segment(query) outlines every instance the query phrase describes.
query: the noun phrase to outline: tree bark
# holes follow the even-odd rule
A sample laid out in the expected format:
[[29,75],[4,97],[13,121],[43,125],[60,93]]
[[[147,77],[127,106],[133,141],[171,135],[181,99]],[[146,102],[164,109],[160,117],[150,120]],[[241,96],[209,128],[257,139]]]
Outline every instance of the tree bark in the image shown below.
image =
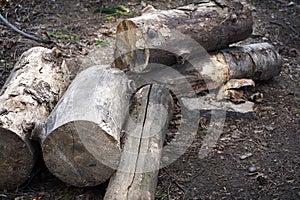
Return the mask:
[[0,178],[0,189],[10,189],[18,187],[28,179],[32,170],[36,157],[37,152],[29,140],[31,132],[36,122],[45,120],[58,100],[66,89],[69,83],[68,79],[69,72],[65,64],[61,64],[58,50],[54,49],[52,50],[40,47],[34,47],[23,53],[19,60],[16,64],[10,76],[2,89],[0,99],[0,121],[1,125],[0,130]]
[[152,64],[148,65],[148,72],[142,73],[127,72],[128,76],[135,80],[138,85],[144,85],[147,83],[154,83],[162,85],[170,89],[177,97],[191,96],[210,89],[215,89],[225,84],[228,80],[233,79],[245,78],[252,79],[255,81],[262,81],[270,79],[280,73],[282,64],[280,55],[277,52],[273,46],[267,43],[260,43],[241,46],[233,47],[216,52],[209,55],[204,55],[187,60],[184,64],[176,64],[170,67],[159,64]]
[[171,10],[153,10],[141,16],[125,20],[120,23],[117,28],[117,35],[115,56],[117,58],[115,62],[116,67],[121,69],[128,68],[132,71],[136,72],[140,72],[144,71],[148,64],[154,62],[168,65],[172,65],[178,62],[181,63],[188,57],[196,53],[207,51],[212,51],[227,47],[231,44],[245,39],[251,35],[253,22],[251,11],[245,6],[236,0],[232,1],[226,0],[208,1],[200,3],[186,6]]
[[227,101],[224,102],[216,101],[210,99],[208,100],[202,97],[203,98],[200,97],[196,98],[182,98],[183,106],[184,106],[189,110],[209,111],[212,110],[222,110],[228,112],[244,114],[248,114],[249,113],[254,112],[254,107],[255,103],[247,101],[245,103],[235,104],[231,102]]
[[233,48],[225,49],[220,52],[224,55],[224,59],[229,67],[229,75],[230,75],[229,79],[246,78],[252,79],[255,81],[263,81],[268,80],[276,76],[280,73],[282,65],[281,55],[276,51],[275,47],[267,43],[258,43],[256,44],[252,44]]
[[50,171],[60,179],[69,184],[80,187],[99,185],[109,179],[117,167],[120,159],[120,135],[122,132],[122,125],[128,115],[128,111],[130,98],[135,90],[134,83],[126,78],[128,77],[121,71],[117,69],[110,69],[107,65],[90,67],[79,74],[74,80],[49,117],[46,122],[46,128],[45,135],[40,135],[44,160]]
[[172,116],[173,110],[173,100],[168,90],[160,86],[154,85],[147,85],[139,90],[134,97],[134,102],[126,128],[124,143],[120,164],[118,170],[111,179],[104,200],[127,200],[136,199],[147,200],[154,199],[157,182],[158,171],[160,167],[160,161],[165,134]]

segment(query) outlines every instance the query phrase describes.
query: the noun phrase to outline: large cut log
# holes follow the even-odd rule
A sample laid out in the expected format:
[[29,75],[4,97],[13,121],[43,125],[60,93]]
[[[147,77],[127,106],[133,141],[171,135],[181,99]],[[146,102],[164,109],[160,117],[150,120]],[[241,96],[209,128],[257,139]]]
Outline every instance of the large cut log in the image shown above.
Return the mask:
[[251,35],[253,22],[251,11],[245,6],[238,1],[226,0],[211,1],[207,0],[200,3],[190,5],[171,10],[158,10],[152,9],[141,16],[124,20],[118,25],[117,30],[116,50],[115,52],[116,60],[115,64],[117,68],[129,68],[131,71],[140,72],[144,71],[148,64],[152,62],[170,65],[183,60],[187,57],[202,51],[211,51],[227,47],[231,44],[245,39]]
[[118,170],[111,179],[104,199],[109,200],[125,200],[138,199],[149,200],[154,199],[157,182],[158,171],[160,167],[160,162],[165,135],[173,112],[173,100],[168,90],[160,86],[154,85],[147,85],[139,90],[135,95],[129,119],[125,130],[124,141],[124,145]]
[[176,64],[172,66],[167,66],[159,64],[151,64],[147,66],[149,72],[141,73],[128,72],[127,75],[136,80],[137,85],[143,85],[147,83],[154,83],[162,85],[168,88],[179,97],[182,96],[191,96],[209,89],[214,89],[224,85],[228,80],[233,79],[247,78],[256,81],[264,81],[272,78],[280,73],[282,64],[281,61],[281,57],[277,52],[273,46],[267,43],[261,43],[257,44],[253,44],[228,48],[209,55],[204,55],[187,60],[184,64]]
[[111,68],[107,65],[91,67],[81,72],[74,80],[64,95],[60,100],[45,123],[46,130],[40,134],[40,139],[45,163],[49,170],[60,179],[69,184],[80,187],[90,186],[94,186],[102,183],[109,179],[117,167],[120,159],[120,135],[122,132],[122,125],[128,115],[128,111],[130,98],[135,90],[134,83],[128,79],[126,75],[120,70]]
[[31,132],[38,121],[42,121],[46,119],[69,84],[69,80],[70,74],[65,64],[61,64],[58,50],[54,49],[52,50],[40,47],[36,47],[24,52],[16,64],[10,76],[2,89],[0,99],[0,121],[1,125],[0,130],[0,189],[9,189],[18,187],[28,179],[32,170],[36,156],[36,151],[29,139]]

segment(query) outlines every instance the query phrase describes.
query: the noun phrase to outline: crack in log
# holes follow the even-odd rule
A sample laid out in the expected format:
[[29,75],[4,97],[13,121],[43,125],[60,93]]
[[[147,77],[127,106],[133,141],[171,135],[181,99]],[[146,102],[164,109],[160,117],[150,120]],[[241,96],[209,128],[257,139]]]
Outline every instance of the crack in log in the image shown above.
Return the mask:
[[[78,170],[75,171],[77,171],[77,175],[81,178],[80,179],[84,180],[84,179],[79,166],[76,162],[75,159],[75,140],[74,133],[72,130],[71,134],[72,140],[72,158],[74,165]],[[76,127],[73,123],[73,125],[76,130]]]
[[[69,157],[66,157],[61,148],[57,145],[55,140],[50,137],[47,139],[50,140],[50,144],[51,143],[53,148],[53,152],[56,152],[61,155],[58,157],[61,158],[66,161],[67,165],[68,163],[69,165],[72,169],[73,172],[79,176],[80,176],[80,172],[77,169],[73,164],[70,159],[67,158]],[[56,174],[54,171],[53,174]]]
[[[142,144],[143,134],[146,121],[147,117],[148,108],[149,106],[151,93],[152,85],[148,85],[150,86],[147,94],[147,99],[145,111],[144,113],[142,127],[139,140],[138,153],[136,157],[135,163],[135,167],[133,172],[133,176],[130,185],[129,183],[128,192],[132,186],[133,183],[135,179],[137,167],[138,167],[138,162],[141,148]],[[127,198],[128,200],[128,195],[131,193],[127,193]]]

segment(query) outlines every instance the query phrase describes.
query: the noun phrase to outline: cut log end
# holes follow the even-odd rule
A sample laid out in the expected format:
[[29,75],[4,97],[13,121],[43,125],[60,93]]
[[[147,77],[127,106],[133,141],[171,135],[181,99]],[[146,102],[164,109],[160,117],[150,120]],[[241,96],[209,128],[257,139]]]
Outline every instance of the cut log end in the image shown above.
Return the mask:
[[253,28],[252,12],[238,1],[231,2],[227,1],[223,7],[214,1],[209,1],[170,10],[160,10],[122,21],[117,28],[115,57],[116,55],[115,67],[122,69],[128,69],[133,72],[144,72],[148,64],[152,62],[164,64],[171,64],[174,62],[182,63],[190,54],[194,54],[199,47],[203,48],[209,52],[228,47],[231,44],[246,39],[251,35]]
[[29,177],[33,167],[34,163],[34,154],[30,146],[19,136],[13,132],[4,128],[0,128],[0,134],[1,138],[0,143],[0,158],[1,162],[0,169],[0,188],[5,189],[11,189],[24,183]]
[[60,100],[45,123],[45,138],[41,145],[43,151],[45,162],[51,172],[63,181],[71,185],[81,187],[98,185],[107,180],[118,166],[120,155],[120,136],[123,124],[127,116],[127,111],[132,93],[135,89],[133,82],[120,70],[109,68],[108,64],[91,67],[81,72],[73,81],[64,95]]
[[0,132],[1,139],[0,144],[0,190],[9,188],[14,189],[24,183],[29,176],[39,153],[39,149],[32,145],[28,139],[34,123],[38,121],[44,121],[47,117],[59,98],[67,88],[69,84],[69,78],[71,74],[67,67],[61,61],[58,50],[54,49],[49,49],[42,47],[34,47],[23,53],[14,67],[1,90],[0,103],[1,107],[0,124],[1,127]]
[[[148,63],[148,50],[144,49],[144,47],[143,46],[137,47],[140,33],[139,32],[138,27],[133,21],[129,20],[123,20],[117,27],[117,38],[116,45],[118,49],[115,53],[115,66],[118,68],[123,69],[130,68],[130,70],[134,71],[135,69],[131,67],[134,66],[139,67],[141,64],[143,69]],[[136,59],[131,59],[131,58],[135,58]],[[119,53],[122,52],[121,54]]]
[[86,121],[73,121],[61,126],[51,133],[43,143],[43,152],[45,163],[51,172],[63,181],[69,184],[80,187],[93,186],[98,185],[109,179],[118,165],[120,157],[120,149],[117,142],[95,123]]

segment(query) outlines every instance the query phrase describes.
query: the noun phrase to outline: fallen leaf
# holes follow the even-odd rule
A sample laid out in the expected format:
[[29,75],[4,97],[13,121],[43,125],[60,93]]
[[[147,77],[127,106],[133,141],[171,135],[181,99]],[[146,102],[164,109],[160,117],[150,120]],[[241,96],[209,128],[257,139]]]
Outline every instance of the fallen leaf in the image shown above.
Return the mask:
[[242,160],[244,160],[254,155],[252,153],[248,153],[240,156],[238,157]]

